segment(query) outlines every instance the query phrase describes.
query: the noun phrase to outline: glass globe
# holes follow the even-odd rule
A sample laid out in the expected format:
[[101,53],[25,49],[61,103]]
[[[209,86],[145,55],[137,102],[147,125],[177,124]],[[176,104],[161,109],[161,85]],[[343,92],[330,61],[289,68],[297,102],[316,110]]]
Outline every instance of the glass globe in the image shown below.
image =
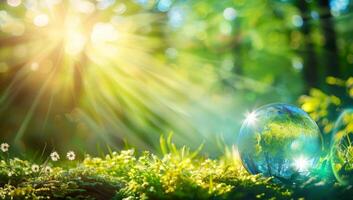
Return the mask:
[[335,123],[334,132],[331,145],[332,145],[331,152],[331,163],[334,174],[336,178],[340,183],[345,185],[353,183],[353,124],[353,109],[346,109],[342,113]]
[[319,129],[317,125],[309,116],[306,112],[294,106],[286,104],[269,104],[249,113],[243,123],[239,134],[237,147],[244,167],[252,174],[256,174],[260,173],[265,176],[272,176],[280,180],[295,180],[300,179],[308,174],[313,167],[318,163],[322,149],[322,141]]

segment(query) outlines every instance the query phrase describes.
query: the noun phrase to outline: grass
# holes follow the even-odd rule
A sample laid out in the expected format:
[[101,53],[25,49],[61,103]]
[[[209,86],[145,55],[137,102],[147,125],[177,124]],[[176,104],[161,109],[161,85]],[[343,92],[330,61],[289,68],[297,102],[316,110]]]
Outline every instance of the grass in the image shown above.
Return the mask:
[[[2,157],[0,164],[0,199],[123,199],[127,200],[140,199],[298,199],[302,198],[309,199],[339,199],[350,198],[353,194],[352,186],[343,186],[338,184],[333,177],[326,173],[322,174],[322,169],[312,172],[311,177],[300,183],[281,183],[270,178],[265,178],[258,175],[252,175],[248,174],[233,151],[226,149],[224,157],[215,160],[199,155],[198,151],[192,152],[186,147],[179,149],[172,143],[161,138],[161,149],[164,155],[159,157],[149,152],[138,153],[131,149],[118,152],[112,152],[104,157],[92,157],[88,155],[81,161],[77,160],[73,161],[59,162],[48,161],[41,165],[23,159]],[[325,160],[321,166],[325,169]]]

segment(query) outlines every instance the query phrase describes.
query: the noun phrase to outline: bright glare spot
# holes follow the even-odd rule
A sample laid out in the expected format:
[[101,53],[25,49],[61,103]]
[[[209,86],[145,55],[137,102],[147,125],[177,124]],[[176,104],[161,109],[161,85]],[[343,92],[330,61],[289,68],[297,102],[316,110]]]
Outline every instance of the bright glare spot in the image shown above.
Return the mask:
[[76,55],[83,51],[87,41],[87,37],[83,34],[85,32],[84,31],[81,26],[81,22],[79,18],[77,18],[71,17],[73,18],[68,18],[65,24],[64,30],[65,50],[66,53],[72,55]]
[[294,15],[292,18],[292,22],[294,26],[299,27],[303,26],[303,24],[304,22],[302,17],[298,15]]
[[13,7],[16,7],[20,5],[21,4],[21,0],[7,0],[7,4]]
[[302,156],[299,157],[293,160],[295,161],[293,163],[294,167],[299,171],[297,172],[302,172],[307,171],[310,166],[308,165],[310,164],[308,159],[306,157]]
[[80,53],[83,50],[86,43],[86,39],[85,36],[78,31],[72,30],[67,30],[65,45],[65,52],[72,55],[76,55]]
[[257,121],[257,115],[254,111],[246,114],[245,123],[252,125],[253,124]]
[[37,15],[34,19],[33,23],[37,26],[39,27],[43,27],[47,25],[49,23],[49,19],[48,15],[44,14],[39,14],[41,15]]
[[227,8],[223,11],[223,15],[225,19],[230,21],[235,19],[237,16],[237,11],[233,8],[229,8],[231,7]]
[[39,64],[37,62],[33,62],[30,66],[31,70],[33,71],[37,71],[39,67]]
[[118,38],[118,33],[116,29],[111,24],[107,23],[98,23],[94,25],[93,30],[91,34],[91,39],[93,43],[100,43],[116,41]]

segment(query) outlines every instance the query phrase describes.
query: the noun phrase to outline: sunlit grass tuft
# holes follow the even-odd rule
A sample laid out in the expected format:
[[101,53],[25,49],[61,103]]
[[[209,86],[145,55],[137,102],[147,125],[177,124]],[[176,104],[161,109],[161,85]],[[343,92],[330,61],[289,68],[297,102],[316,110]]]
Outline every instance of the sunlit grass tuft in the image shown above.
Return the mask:
[[[2,152],[0,166],[0,199],[7,199],[106,199],[123,199],[127,200],[136,199],[285,199],[305,197],[312,199],[319,199],[324,197],[337,198],[353,195],[353,189],[337,185],[333,179],[320,177],[315,171],[312,176],[303,182],[294,184],[290,183],[281,183],[270,178],[264,178],[259,175],[250,175],[243,168],[234,149],[226,148],[224,156],[218,159],[211,159],[204,155],[199,154],[200,149],[192,151],[186,147],[178,148],[171,141],[171,134],[170,138],[160,138],[162,155],[158,156],[149,152],[137,152],[133,149],[112,152],[102,157],[94,157],[86,154],[83,160],[71,160],[69,155],[66,163],[62,160],[55,162],[49,159],[43,163],[35,163],[17,158],[10,158]],[[73,150],[66,153],[72,156]]]

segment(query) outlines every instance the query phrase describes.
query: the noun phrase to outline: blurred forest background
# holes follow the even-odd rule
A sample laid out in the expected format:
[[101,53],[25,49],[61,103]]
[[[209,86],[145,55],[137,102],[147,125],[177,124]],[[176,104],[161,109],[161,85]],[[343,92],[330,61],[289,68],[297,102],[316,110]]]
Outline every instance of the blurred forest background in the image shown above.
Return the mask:
[[[53,149],[94,153],[107,147],[122,147],[127,145],[141,149],[157,150],[160,135],[172,132],[175,143],[195,148],[204,142],[204,150],[213,156],[220,152],[223,144],[230,145],[235,143],[238,131],[246,113],[259,106],[272,102],[299,103],[307,112],[323,111],[313,118],[319,122],[320,115],[330,115],[333,120],[339,115],[341,108],[351,105],[353,80],[348,78],[353,75],[353,3],[349,0],[209,0],[185,0],[1,0],[0,7],[0,131],[1,141],[9,142],[18,152],[37,153],[45,149],[49,151]],[[333,127],[324,127],[330,123],[323,121],[321,125],[323,131],[330,132]],[[335,108],[327,111],[329,103],[336,104]]]

